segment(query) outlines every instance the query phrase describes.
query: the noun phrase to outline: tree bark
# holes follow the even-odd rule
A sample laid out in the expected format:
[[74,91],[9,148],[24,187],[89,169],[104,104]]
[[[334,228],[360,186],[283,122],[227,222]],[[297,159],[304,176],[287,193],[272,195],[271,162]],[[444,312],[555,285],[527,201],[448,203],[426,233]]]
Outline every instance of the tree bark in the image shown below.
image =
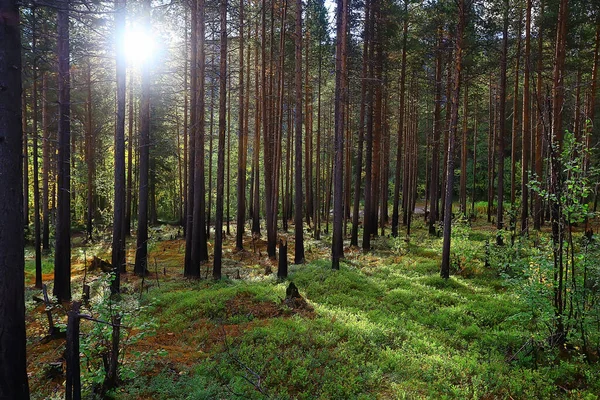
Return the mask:
[[0,321],[0,398],[11,399],[29,399],[29,392],[26,368],[26,337],[24,291],[24,247],[23,180],[22,147],[23,143],[21,113],[21,44],[19,24],[19,12],[16,0],[1,0],[0,5],[0,46],[0,86],[4,89],[0,101],[0,179],[0,223],[2,230],[0,237]]
[[[112,244],[112,258],[113,272],[115,276],[111,283],[111,293],[114,294],[120,292],[120,273],[125,271],[126,267],[125,256],[125,210],[126,204],[125,191],[126,187],[125,176],[125,118],[126,96],[126,66],[125,53],[122,46],[117,46],[116,63],[117,101],[117,116],[115,134],[114,179],[113,233]],[[126,4],[126,0],[115,0],[116,22],[116,33],[117,37],[121,37],[125,34]]]
[[294,260],[295,264],[299,264],[304,263],[304,258],[303,221],[302,214],[303,210],[302,175],[302,95],[302,0],[296,0],[295,55],[295,116],[294,120],[295,128],[295,190],[294,209],[295,221],[295,253]]
[[449,279],[450,267],[450,256],[452,209],[452,197],[454,173],[454,151],[458,119],[458,109],[460,94],[463,45],[463,38],[466,22],[466,7],[465,0],[459,0],[458,5],[458,23],[456,35],[455,74],[452,95],[452,102],[450,126],[449,139],[447,153],[447,181],[445,197],[444,227],[441,272],[441,277],[445,279]]
[[332,260],[332,269],[339,269],[339,264],[340,260],[343,256],[343,238],[342,234],[343,210],[343,176],[345,116],[347,97],[346,81],[347,77],[346,64],[346,55],[348,8],[348,0],[337,0],[336,19],[336,64],[335,87],[335,140],[334,155],[335,159],[334,174],[334,196],[333,219]]
[[[142,65],[141,80],[140,130],[139,139],[139,151],[140,155],[139,172],[139,200],[137,230],[137,238],[134,273],[139,276],[148,274],[147,261],[148,223],[149,195],[150,195],[149,169],[150,125],[150,84],[149,67],[146,63]],[[144,0],[143,7],[143,18],[148,27],[150,24],[150,0]]]
[[530,67],[531,61],[530,57],[531,49],[531,16],[532,0],[527,0],[526,5],[525,36],[524,74],[523,79],[523,87],[522,134],[521,140],[522,144],[521,183],[521,194],[522,198],[521,205],[521,234],[527,234],[528,230],[529,190],[528,186],[530,141],[531,132],[530,119]]
[[[505,114],[506,102],[507,59],[508,39],[508,27],[509,23],[508,19],[509,5],[508,0],[504,1],[504,22],[502,46],[500,61],[500,72],[498,117],[499,119],[498,132],[496,138],[497,160],[497,174],[498,178],[497,185],[497,197],[498,201],[497,208],[497,217],[496,226],[499,231],[504,228],[504,172],[505,132],[506,118]],[[502,234],[497,234],[497,245],[503,245]]]
[[243,250],[243,238],[245,221],[246,181],[246,169],[247,149],[246,144],[247,138],[244,126],[245,101],[244,84],[244,0],[240,0],[239,5],[240,12],[239,19],[239,30],[240,34],[239,43],[239,94],[238,127],[238,169],[237,192],[237,214],[236,237],[236,250]]
[[70,98],[70,66],[69,61],[70,57],[69,32],[69,0],[63,0],[57,13],[58,49],[58,101],[59,105],[58,138],[58,182],[57,215],[55,249],[55,266],[53,294],[61,301],[67,301],[71,299],[71,283],[70,278],[71,274],[70,253],[71,249],[70,230],[71,221],[70,206]]
[[220,9],[220,60],[219,83],[219,120],[217,174],[217,191],[216,204],[215,227],[214,259],[213,268],[213,279],[217,280],[221,279],[223,236],[224,192],[225,134],[226,128],[227,74],[227,0],[220,0],[219,11]]

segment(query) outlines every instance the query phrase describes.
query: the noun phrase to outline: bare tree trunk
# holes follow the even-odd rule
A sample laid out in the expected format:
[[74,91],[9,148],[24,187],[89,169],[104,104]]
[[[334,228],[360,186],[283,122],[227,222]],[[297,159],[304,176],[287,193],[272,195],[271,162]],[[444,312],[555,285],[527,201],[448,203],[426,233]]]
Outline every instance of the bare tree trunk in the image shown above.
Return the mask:
[[527,234],[528,230],[528,214],[529,192],[528,184],[529,164],[530,142],[531,131],[530,120],[530,67],[531,61],[530,57],[531,49],[531,16],[532,0],[527,0],[526,10],[525,33],[525,50],[523,88],[523,109],[522,134],[521,143],[522,141],[521,190],[522,199],[521,203],[521,234]]
[[[126,204],[125,191],[126,187],[125,176],[125,118],[126,96],[126,65],[124,49],[118,45],[116,59],[117,103],[117,115],[115,135],[114,184],[114,205],[112,249],[112,259],[113,271],[116,277],[111,282],[111,293],[115,294],[120,291],[120,273],[125,271],[126,266],[125,253],[125,208]],[[126,6],[125,0],[115,0],[116,22],[116,33],[117,37],[123,37],[125,32]]]
[[[505,136],[506,128],[505,130],[506,119],[505,115],[506,97],[507,63],[508,35],[508,27],[509,23],[508,19],[509,5],[508,0],[504,1],[504,23],[501,55],[500,62],[500,81],[499,108],[498,112],[499,124],[498,133],[496,138],[497,156],[497,172],[498,180],[497,195],[498,199],[496,228],[499,230],[504,229],[504,168]],[[497,244],[502,246],[503,242],[502,235],[497,234]]]
[[71,284],[70,280],[71,272],[71,251],[70,228],[71,223],[70,204],[70,100],[70,66],[69,62],[70,56],[69,33],[69,0],[63,0],[57,14],[58,48],[58,92],[59,114],[58,143],[58,208],[56,228],[55,253],[55,269],[53,294],[61,301],[67,301],[71,299]]
[[133,83],[133,76],[130,74],[130,83],[128,113],[128,141],[127,164],[126,204],[125,217],[125,237],[131,237],[131,225],[134,188],[133,187],[133,162],[134,144],[133,146],[134,138],[134,106]]
[[47,80],[47,73],[42,73],[42,112],[43,146],[42,152],[43,162],[42,189],[42,212],[43,216],[42,237],[42,246],[44,251],[47,252],[50,250],[49,237],[50,226],[49,205],[49,188],[50,164],[50,142],[48,125],[47,98],[48,81]]
[[225,136],[226,127],[227,75],[227,0],[220,0],[219,8],[220,12],[220,60],[219,83],[219,121],[217,169],[217,180],[216,185],[217,189],[216,204],[215,227],[214,261],[213,268],[213,279],[217,280],[221,279],[222,254],[223,240],[223,216],[224,212],[223,207],[224,188]]
[[[535,170],[537,179],[542,180],[543,163],[542,148],[543,126],[543,119],[540,111],[538,114],[535,137]],[[543,52],[543,30],[541,27],[541,20],[538,30],[538,49],[537,76],[536,88],[537,98],[537,103],[540,110],[543,108],[544,97],[542,93]],[[534,230],[540,230],[544,220],[542,206],[542,196],[536,192],[534,206]],[[540,15],[544,16],[544,0],[540,0]]]
[[0,98],[0,131],[3,137],[0,147],[0,187],[5,189],[0,190],[0,224],[2,231],[0,238],[0,308],[0,378],[0,398],[11,399],[29,399],[29,393],[27,372],[25,311],[24,296],[24,250],[23,177],[22,148],[23,142],[21,98],[22,87],[21,80],[21,47],[18,6],[16,0],[2,0],[0,4],[0,28],[1,32],[0,41],[0,85],[4,89]]
[[332,269],[339,269],[339,264],[340,260],[343,256],[343,240],[342,231],[343,209],[343,162],[345,110],[347,99],[346,81],[347,77],[346,64],[346,53],[348,9],[348,5],[347,0],[337,0],[336,25],[336,66],[335,89],[335,141],[334,156],[335,160],[334,175],[334,198],[333,221],[332,260]]
[[441,25],[438,29],[438,42],[436,52],[435,86],[434,90],[433,139],[430,188],[429,234],[433,235],[437,233],[436,224],[439,219],[439,195],[440,197],[439,184],[440,144],[442,127],[441,112],[442,80],[442,69],[443,65],[442,48],[443,37]]
[[[354,196],[352,217],[351,246],[358,246],[358,236],[359,214],[363,157],[363,146],[364,140],[367,86],[366,78],[368,73],[369,33],[370,6],[369,8],[370,0],[365,0],[365,27],[364,27],[362,68],[361,77],[361,87],[360,108],[358,134],[358,142],[357,159],[355,173]],[[320,105],[321,93],[321,59],[319,65],[319,99],[318,112],[317,143],[317,168],[319,168],[320,146],[320,113],[321,109]],[[319,190],[319,185],[317,181],[317,193]],[[318,171],[316,176],[319,177]]]
[[245,220],[246,180],[247,149],[246,144],[247,138],[245,130],[244,119],[245,107],[249,104],[245,104],[244,81],[244,0],[240,0],[239,5],[239,30],[240,34],[239,43],[239,93],[238,138],[238,166],[237,197],[237,213],[236,236],[236,249],[243,250],[243,239]]
[[[149,65],[142,65],[141,80],[140,132],[139,137],[139,151],[140,155],[139,174],[139,197],[136,252],[135,258],[134,273],[139,276],[148,274],[147,262],[148,222],[149,196],[150,194],[149,169],[150,125],[150,88]],[[150,0],[145,0],[143,4],[143,18],[146,24],[150,25]]]
[[[403,45],[400,77],[399,92],[398,127],[397,140],[396,163],[394,187],[394,194],[392,218],[392,236],[398,237],[399,213],[400,191],[401,168],[402,162],[402,140],[404,133],[404,111],[405,93],[406,65],[407,53],[406,48],[407,44],[408,22],[408,1],[405,1],[404,8],[405,13],[403,27],[403,36],[402,41]],[[439,115],[439,103],[436,102],[438,113]]]
[[455,74],[452,95],[452,113],[450,123],[449,141],[447,153],[447,176],[446,195],[444,218],[443,252],[442,256],[441,277],[445,279],[449,279],[450,264],[451,219],[453,178],[454,178],[454,151],[458,119],[458,107],[460,94],[462,62],[463,42],[463,38],[466,22],[466,7],[465,0],[459,0],[458,5],[458,23],[456,35]]
[[467,212],[467,192],[466,188],[467,178],[467,152],[468,114],[468,84],[465,85],[463,104],[462,127],[461,154],[461,164],[460,187],[460,211],[466,218]]
[[197,0],[197,16],[196,25],[192,28],[197,30],[197,57],[194,67],[196,69],[197,89],[193,94],[196,98],[194,103],[196,108],[193,122],[195,139],[194,144],[194,179],[193,202],[193,215],[191,248],[191,262],[188,276],[195,278],[200,278],[200,264],[208,259],[205,205],[204,144],[205,129],[204,125],[205,103],[204,99],[205,93],[205,6],[204,0]]
[[39,139],[38,128],[38,71],[36,25],[36,11],[34,7],[32,10],[32,45],[33,67],[32,110],[33,116],[32,117],[33,124],[32,128],[33,138],[33,178],[34,188],[33,192],[34,202],[34,241],[35,263],[35,288],[41,289],[43,284],[42,279],[41,240],[40,213],[39,169],[39,147],[38,143]]
[[295,62],[295,117],[294,121],[295,125],[295,196],[294,204],[295,218],[295,254],[294,259],[296,264],[304,263],[305,258],[304,253],[302,206],[303,199],[302,188],[302,0],[296,0],[296,23]]

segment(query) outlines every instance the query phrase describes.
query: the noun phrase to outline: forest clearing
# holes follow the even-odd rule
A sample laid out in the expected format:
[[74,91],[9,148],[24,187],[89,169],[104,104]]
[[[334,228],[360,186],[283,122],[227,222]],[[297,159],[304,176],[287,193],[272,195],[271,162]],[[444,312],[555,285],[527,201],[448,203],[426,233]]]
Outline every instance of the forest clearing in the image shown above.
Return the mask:
[[600,69],[600,1],[587,0],[0,0],[0,400],[43,399],[386,399],[390,398],[523,399],[597,399],[600,395],[600,255],[598,199],[600,187],[598,73]]
[[[114,393],[118,399],[309,398],[331,399],[370,398],[598,398],[600,370],[595,362],[590,365],[576,348],[561,349],[548,342],[548,310],[538,309],[540,298],[529,298],[535,285],[525,273],[527,263],[535,259],[527,241],[502,250],[493,243],[495,230],[486,224],[463,225],[454,239],[457,247],[450,280],[438,277],[441,239],[430,236],[420,217],[410,239],[381,237],[374,240],[372,253],[364,254],[358,249],[346,249],[341,270],[331,270],[327,258],[329,234],[320,241],[306,241],[307,264],[291,267],[287,281],[276,280],[277,263],[267,258],[263,239],[254,251],[235,252],[235,238],[229,237],[224,246],[224,280],[213,282],[207,269],[208,280],[189,280],[182,277],[184,240],[171,238],[178,233],[176,227],[156,226],[149,254],[152,266],[143,286],[142,279],[132,274],[122,275],[123,324],[130,325],[124,339],[120,365],[123,382]],[[62,363],[64,339],[44,341],[48,328],[43,305],[30,299],[40,291],[27,290],[28,371],[34,399],[63,398],[63,374],[52,376],[51,363]],[[100,330],[93,323],[82,321],[82,380],[85,393],[104,378],[102,355],[110,345],[110,327]],[[110,285],[98,270],[88,272],[87,279],[92,288],[89,313],[96,318],[107,319],[105,297]],[[90,261],[92,253],[105,257],[110,251],[101,245],[81,247],[74,243],[74,293],[80,293],[83,276],[83,248]],[[297,286],[306,303],[292,304],[285,301],[289,280]],[[64,323],[68,305],[54,309],[55,318]],[[33,264],[28,256],[28,287],[34,282]],[[592,257],[600,255],[597,243]],[[251,250],[252,237],[245,237]]]

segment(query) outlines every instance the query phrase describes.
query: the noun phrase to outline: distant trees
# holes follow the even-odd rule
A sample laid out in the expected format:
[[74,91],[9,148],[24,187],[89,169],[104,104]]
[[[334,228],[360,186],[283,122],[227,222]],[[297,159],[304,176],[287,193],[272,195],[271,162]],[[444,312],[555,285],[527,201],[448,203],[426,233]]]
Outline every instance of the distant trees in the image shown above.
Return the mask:
[[23,171],[21,159],[23,142],[22,138],[21,111],[21,45],[18,3],[13,0],[1,0],[0,5],[0,65],[0,85],[3,89],[0,98],[0,188],[0,227],[0,329],[0,399],[29,399],[28,380],[26,370],[26,346],[24,280],[24,244],[23,183]]

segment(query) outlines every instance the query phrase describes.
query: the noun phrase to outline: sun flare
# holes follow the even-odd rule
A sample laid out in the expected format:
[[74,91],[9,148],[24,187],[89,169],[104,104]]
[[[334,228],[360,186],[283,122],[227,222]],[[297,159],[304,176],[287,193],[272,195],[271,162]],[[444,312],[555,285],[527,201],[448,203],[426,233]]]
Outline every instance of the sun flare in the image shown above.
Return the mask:
[[129,63],[135,65],[139,65],[145,62],[152,57],[155,51],[155,42],[153,36],[146,30],[139,28],[134,28],[125,32],[124,43],[124,50]]

